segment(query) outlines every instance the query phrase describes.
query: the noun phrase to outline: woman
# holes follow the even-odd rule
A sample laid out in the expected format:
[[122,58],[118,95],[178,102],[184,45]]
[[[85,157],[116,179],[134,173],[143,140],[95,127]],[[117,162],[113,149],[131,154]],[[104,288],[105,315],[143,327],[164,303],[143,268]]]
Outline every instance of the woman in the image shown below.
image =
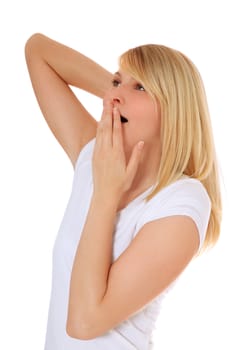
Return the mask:
[[[33,87],[41,110],[50,128],[74,165],[74,178],[71,196],[54,246],[53,279],[45,350],[102,349],[134,349],[147,350],[152,348],[152,336],[162,299],[191,260],[205,248],[214,244],[219,236],[221,217],[221,200],[215,151],[204,88],[198,71],[189,59],[180,52],[161,45],[146,45],[129,50],[119,58],[119,71],[113,75],[83,55],[41,34],[34,34],[26,43],[26,59]],[[78,87],[103,99],[103,112],[99,124],[83,107],[69,86]]]

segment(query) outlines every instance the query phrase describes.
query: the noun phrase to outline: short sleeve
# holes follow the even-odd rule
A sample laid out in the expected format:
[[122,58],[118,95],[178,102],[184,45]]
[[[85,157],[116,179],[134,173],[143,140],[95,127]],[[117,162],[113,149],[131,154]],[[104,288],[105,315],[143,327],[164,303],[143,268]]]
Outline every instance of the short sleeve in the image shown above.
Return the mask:
[[86,160],[90,161],[90,160],[92,157],[93,152],[95,143],[95,138],[91,140],[82,148],[82,150],[80,152],[75,164],[74,171],[77,172],[81,164]]
[[147,202],[145,210],[137,222],[136,231],[137,232],[147,223],[157,219],[175,215],[181,215],[188,216],[193,219],[198,229],[200,242],[199,249],[201,248],[204,241],[209,220],[211,208],[211,203],[206,190],[200,181],[194,179],[186,178],[178,181],[170,185],[162,190],[149,201]]

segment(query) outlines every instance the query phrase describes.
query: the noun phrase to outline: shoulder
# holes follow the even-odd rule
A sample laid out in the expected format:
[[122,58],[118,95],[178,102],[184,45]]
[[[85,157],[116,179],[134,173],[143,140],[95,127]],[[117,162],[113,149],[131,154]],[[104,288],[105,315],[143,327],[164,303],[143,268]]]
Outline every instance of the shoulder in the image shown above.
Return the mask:
[[164,188],[145,204],[144,210],[138,222],[137,228],[138,230],[145,224],[151,221],[163,218],[180,215],[190,217],[196,225],[198,230],[200,241],[200,247],[204,240],[209,220],[211,208],[211,201],[205,188],[199,180],[193,179],[186,176],[182,178]]
[[203,184],[199,180],[191,178],[185,176],[179,180],[171,184],[162,190],[161,191],[160,196],[166,206],[183,203],[187,206],[196,204],[209,207],[210,205],[210,199],[208,194]]
[[206,190],[203,184],[199,180],[190,178],[185,176],[164,188],[151,199],[148,203],[148,207],[159,206],[162,210],[162,208],[171,209],[175,206],[181,205],[182,204],[188,207],[190,205],[195,205],[206,207],[210,207],[210,199]]

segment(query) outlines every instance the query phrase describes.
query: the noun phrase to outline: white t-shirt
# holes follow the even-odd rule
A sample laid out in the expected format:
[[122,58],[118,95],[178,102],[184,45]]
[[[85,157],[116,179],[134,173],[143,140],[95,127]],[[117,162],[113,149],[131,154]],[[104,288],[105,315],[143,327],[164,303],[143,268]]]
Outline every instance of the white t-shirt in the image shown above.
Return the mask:
[[[83,148],[76,163],[71,194],[54,246],[53,257],[53,263],[52,286],[46,338],[45,350],[147,350],[152,349],[151,339],[159,312],[162,300],[171,286],[151,302],[127,320],[105,334],[92,340],[80,340],[69,337],[66,332],[66,324],[70,278],[74,257],[85,221],[91,199],[93,187],[92,174],[92,156],[95,143],[95,138]],[[211,204],[206,190],[199,181],[185,177],[162,190],[147,203],[144,199],[152,187],[129,203],[125,208],[118,212],[113,241],[113,261],[115,261],[127,247],[145,223],[163,217],[174,215],[186,215],[192,218],[197,226],[200,238],[200,248],[204,240],[209,218]]]

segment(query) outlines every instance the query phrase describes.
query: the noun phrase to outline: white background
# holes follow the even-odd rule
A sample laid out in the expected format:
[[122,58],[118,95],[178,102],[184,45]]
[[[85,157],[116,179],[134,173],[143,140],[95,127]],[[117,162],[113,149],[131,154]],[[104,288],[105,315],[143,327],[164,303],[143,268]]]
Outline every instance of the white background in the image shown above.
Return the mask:
[[[232,173],[233,130],[232,125],[232,92],[233,70],[232,35],[233,31],[231,1],[146,0],[90,1],[55,0],[26,1],[9,0],[1,3],[0,10],[0,177],[0,348],[6,350],[18,349],[29,350],[43,349],[50,289],[52,246],[70,193],[73,170],[69,160],[49,130],[40,112],[32,91],[24,59],[24,45],[28,37],[35,32],[41,32],[88,55],[111,71],[117,70],[117,56],[129,47],[146,43],[161,43],[181,50],[195,62],[201,73],[206,87],[222,176],[224,203],[224,214],[220,241],[214,249],[191,264],[174,291],[168,298],[161,315],[155,340],[155,349],[164,350],[172,349],[187,350],[221,349],[233,350],[232,329],[233,302],[232,273],[233,260],[232,245],[231,198],[233,194]],[[99,120],[101,109],[101,102],[91,96],[82,94],[81,98],[95,117]]]

